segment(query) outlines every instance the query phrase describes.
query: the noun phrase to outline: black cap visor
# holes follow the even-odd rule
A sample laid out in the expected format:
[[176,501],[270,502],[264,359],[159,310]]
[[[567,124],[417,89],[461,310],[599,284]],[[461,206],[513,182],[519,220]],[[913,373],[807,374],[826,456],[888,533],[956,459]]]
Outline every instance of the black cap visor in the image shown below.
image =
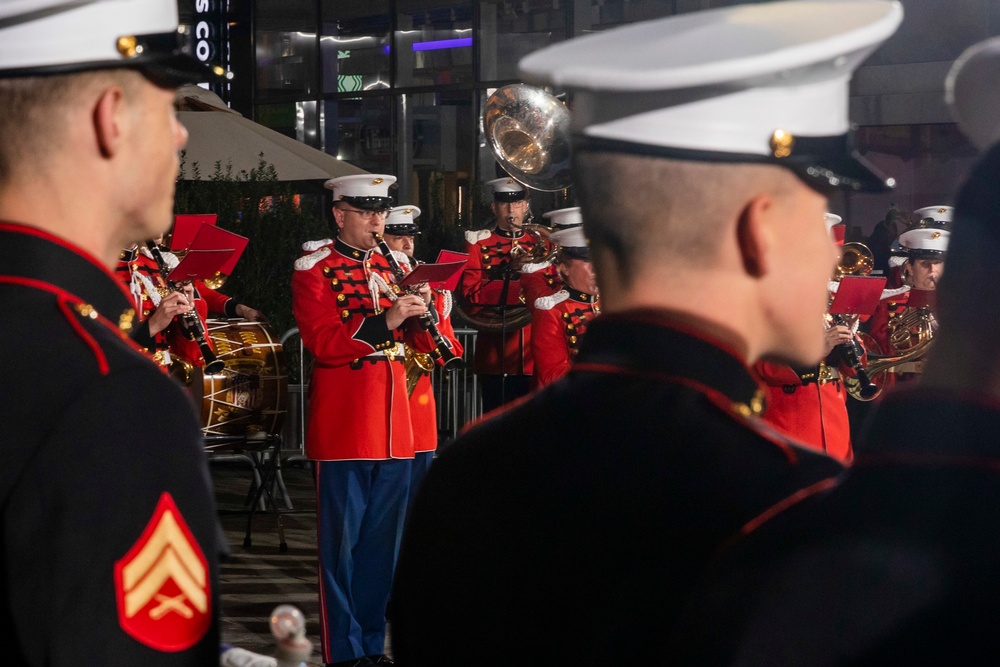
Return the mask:
[[386,224],[384,228],[384,234],[400,236],[415,236],[420,235],[420,231],[415,224],[407,223],[403,223],[399,224]]
[[140,71],[153,82],[164,87],[173,88],[184,84],[211,81],[227,76],[221,67],[207,65],[191,55],[187,48],[185,35],[177,31],[119,37],[117,47],[123,58],[115,60],[76,62],[45,65],[1,71],[4,77],[57,75],[105,69],[132,68]]
[[392,199],[388,197],[364,197],[342,196],[336,201],[341,201],[352,205],[360,209],[380,211],[392,208]]
[[504,192],[494,191],[494,202],[512,202],[526,199],[527,194],[526,190],[515,192]]
[[944,261],[947,255],[946,251],[923,249],[908,249],[906,253],[909,260],[931,260]]
[[587,261],[591,261],[591,253],[589,247],[560,247],[559,252],[560,260],[565,259],[573,259]]
[[825,194],[831,190],[846,189],[861,192],[889,192],[895,185],[895,181],[882,175],[850,147],[850,134],[825,137],[796,137],[790,147],[790,153],[785,157],[740,153],[732,153],[651,145],[619,140],[579,135],[574,136],[574,149],[595,152],[612,152],[704,162],[768,164],[785,167],[795,172],[809,186]]

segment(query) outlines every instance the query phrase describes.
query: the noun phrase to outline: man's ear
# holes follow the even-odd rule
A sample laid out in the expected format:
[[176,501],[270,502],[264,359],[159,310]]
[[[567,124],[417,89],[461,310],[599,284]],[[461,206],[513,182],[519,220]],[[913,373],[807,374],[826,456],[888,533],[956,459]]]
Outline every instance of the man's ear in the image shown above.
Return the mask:
[[333,207],[332,209],[332,213],[334,217],[334,222],[338,229],[343,229],[343,222],[344,212],[340,209]]
[[93,121],[97,145],[103,157],[108,158],[113,157],[121,150],[124,135],[122,124],[124,117],[124,108],[125,102],[123,89],[116,85],[108,85],[101,91],[93,110]]
[[748,202],[739,216],[736,230],[738,246],[744,270],[750,276],[754,278],[760,278],[767,274],[770,269],[770,235],[771,231],[768,224],[769,216],[774,206],[774,201],[770,195],[757,195]]

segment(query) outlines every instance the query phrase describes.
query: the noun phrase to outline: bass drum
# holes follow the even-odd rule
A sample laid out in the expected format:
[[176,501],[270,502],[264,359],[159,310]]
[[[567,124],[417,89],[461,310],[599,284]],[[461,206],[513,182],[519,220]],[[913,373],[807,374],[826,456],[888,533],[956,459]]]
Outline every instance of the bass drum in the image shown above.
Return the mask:
[[226,364],[220,373],[204,376],[201,409],[202,431],[205,436],[241,436],[257,438],[280,434],[286,414],[287,384],[287,369],[284,351],[278,339],[266,324],[238,319],[226,320],[207,320],[206,332],[218,358]]

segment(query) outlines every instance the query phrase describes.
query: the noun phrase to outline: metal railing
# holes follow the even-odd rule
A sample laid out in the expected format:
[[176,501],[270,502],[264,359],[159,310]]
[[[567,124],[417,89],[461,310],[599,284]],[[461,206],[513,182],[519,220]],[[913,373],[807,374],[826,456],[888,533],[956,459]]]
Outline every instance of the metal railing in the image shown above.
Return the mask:
[[[455,438],[465,424],[478,418],[482,413],[482,397],[478,379],[471,369],[471,362],[477,333],[474,329],[459,328],[454,330],[464,348],[463,363],[459,369],[446,372],[439,369],[432,374],[432,384],[436,402],[439,443],[444,444]],[[283,448],[297,450],[304,455],[308,389],[308,380],[306,376],[306,353],[297,327],[283,333],[280,339],[283,349],[287,351],[290,340],[298,346],[298,367],[300,383],[288,385],[287,414],[282,434]]]

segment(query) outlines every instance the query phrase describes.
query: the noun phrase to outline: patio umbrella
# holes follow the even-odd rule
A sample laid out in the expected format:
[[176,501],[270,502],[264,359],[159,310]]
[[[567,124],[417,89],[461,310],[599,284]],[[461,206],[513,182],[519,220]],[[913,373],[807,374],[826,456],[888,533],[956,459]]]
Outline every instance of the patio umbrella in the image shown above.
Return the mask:
[[[197,86],[185,86],[178,91],[176,99],[179,120],[189,131],[189,139],[184,154],[184,167],[180,180],[211,180],[217,162],[221,162],[224,171],[230,163],[234,173],[256,169],[263,153],[263,159],[274,166],[279,181],[317,181],[347,175],[362,174],[366,171],[246,118],[226,106],[219,96]],[[196,178],[192,167],[198,165],[199,174]]]

